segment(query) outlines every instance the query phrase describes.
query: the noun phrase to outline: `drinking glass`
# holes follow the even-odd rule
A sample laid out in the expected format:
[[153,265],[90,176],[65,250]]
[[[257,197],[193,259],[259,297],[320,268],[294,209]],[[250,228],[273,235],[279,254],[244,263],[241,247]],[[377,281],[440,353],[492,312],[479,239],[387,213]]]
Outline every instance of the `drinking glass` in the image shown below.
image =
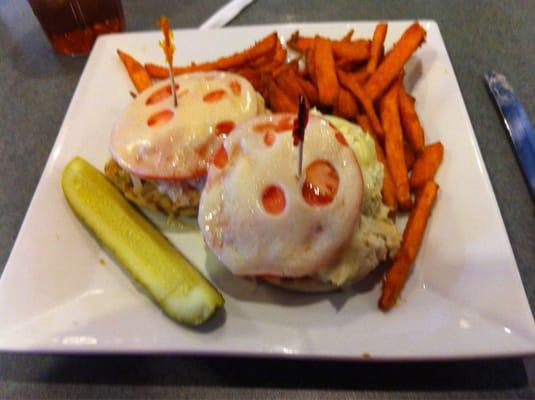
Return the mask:
[[113,32],[119,32],[124,30],[124,18],[121,0],[28,0],[31,7],[55,51],[61,54],[70,55],[77,55],[88,54],[98,35]]

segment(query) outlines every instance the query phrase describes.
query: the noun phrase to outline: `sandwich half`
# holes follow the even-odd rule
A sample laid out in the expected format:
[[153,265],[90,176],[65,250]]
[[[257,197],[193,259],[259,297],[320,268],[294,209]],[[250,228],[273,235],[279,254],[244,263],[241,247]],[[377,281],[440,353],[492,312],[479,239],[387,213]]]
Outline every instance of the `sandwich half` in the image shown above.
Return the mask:
[[161,82],[140,93],[125,109],[114,127],[111,137],[110,148],[112,158],[105,167],[105,174],[130,200],[139,205],[160,211],[170,216],[195,215],[197,210],[208,166],[215,152],[227,134],[243,121],[264,112],[264,101],[248,81],[236,74],[216,71],[181,75],[174,79],[178,103],[175,107],[170,81]]
[[366,276],[382,262],[394,256],[400,245],[400,234],[381,199],[383,167],[377,159],[373,140],[357,126],[339,118],[322,116],[318,113],[311,114],[305,132],[302,173],[297,173],[298,149],[293,143],[292,128],[295,115],[287,114],[266,115],[250,119],[239,125],[221,145],[208,169],[206,185],[201,197],[198,220],[205,243],[234,275],[258,278],[290,289],[312,292],[330,291],[349,287]]

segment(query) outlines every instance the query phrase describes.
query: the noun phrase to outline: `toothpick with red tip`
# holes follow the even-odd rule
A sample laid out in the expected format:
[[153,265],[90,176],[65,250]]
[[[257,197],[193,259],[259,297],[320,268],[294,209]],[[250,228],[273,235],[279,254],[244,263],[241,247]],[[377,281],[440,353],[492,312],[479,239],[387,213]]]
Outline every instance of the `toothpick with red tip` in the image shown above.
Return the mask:
[[309,108],[305,98],[302,94],[299,99],[298,116],[294,119],[293,134],[293,142],[294,146],[299,146],[298,161],[298,177],[300,177],[302,172],[303,147],[305,130],[308,122]]
[[175,49],[173,38],[173,32],[170,30],[168,18],[162,15],[158,20],[158,24],[164,36],[164,40],[159,42],[160,47],[162,48],[169,68],[169,74],[171,78],[171,83],[172,93],[174,101],[174,106],[177,107],[177,97],[176,93],[174,73],[173,68],[173,56]]

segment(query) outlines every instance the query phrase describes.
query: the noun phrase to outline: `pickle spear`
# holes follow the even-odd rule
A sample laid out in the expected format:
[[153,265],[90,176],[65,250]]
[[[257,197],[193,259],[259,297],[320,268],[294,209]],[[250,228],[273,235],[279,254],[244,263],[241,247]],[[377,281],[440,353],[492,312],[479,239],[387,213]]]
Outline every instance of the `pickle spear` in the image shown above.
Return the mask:
[[75,157],[67,165],[63,171],[61,183],[63,191],[70,205],[78,217],[113,254],[122,264],[135,280],[139,282],[168,316],[184,324],[198,325],[204,322],[225,302],[220,293],[208,282],[198,270],[194,268],[150,222],[142,216],[96,168],[81,158]]

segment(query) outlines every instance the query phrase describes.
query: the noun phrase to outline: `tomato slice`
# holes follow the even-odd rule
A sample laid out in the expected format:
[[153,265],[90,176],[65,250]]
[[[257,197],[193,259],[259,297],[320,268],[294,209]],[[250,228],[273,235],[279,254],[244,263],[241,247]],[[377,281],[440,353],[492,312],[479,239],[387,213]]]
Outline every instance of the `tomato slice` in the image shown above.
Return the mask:
[[342,134],[343,133],[341,133],[337,131],[335,134],[335,136],[339,143],[343,145],[343,146],[347,146],[347,142]]
[[293,122],[294,118],[291,116],[288,116],[281,118],[278,122],[274,130],[278,133],[290,130],[294,129],[293,128]]
[[216,136],[229,134],[235,127],[235,123],[233,121],[227,120],[226,121],[222,121],[218,123],[215,127],[214,132]]
[[160,126],[170,121],[173,116],[174,116],[174,112],[171,110],[165,110],[158,112],[150,116],[147,121],[148,126],[153,127]]
[[262,123],[258,123],[253,126],[253,131],[254,131],[258,133],[265,133],[270,131],[274,131],[276,127],[272,122],[260,122]]
[[233,94],[237,96],[241,94],[241,87],[240,83],[235,80],[232,80],[230,83],[230,87],[233,93]]
[[328,204],[333,201],[339,186],[339,177],[337,172],[333,166],[327,160],[316,160],[306,168],[305,181],[302,187],[302,194],[305,201],[309,204],[315,206],[320,206]]
[[273,214],[279,214],[283,212],[286,205],[286,201],[284,192],[279,186],[273,185],[269,185],[264,191],[262,195],[262,203],[264,208],[268,213]]
[[272,132],[267,132],[266,134],[265,132],[263,139],[265,144],[270,147],[272,146],[275,140],[275,134]]
[[228,155],[224,147],[224,145],[221,145],[216,152],[213,159],[213,164],[217,167],[221,169],[225,167],[228,161]]
[[288,116],[278,119],[280,120],[276,123],[270,121],[266,122],[261,122],[254,125],[252,129],[257,133],[261,133],[274,132],[279,133],[291,130],[293,129],[293,117]]
[[228,93],[226,91],[222,89],[217,89],[219,90],[215,90],[208,93],[203,96],[203,101],[206,102],[211,103],[219,101]]
[[[145,103],[146,105],[150,105],[155,104],[163,100],[172,95],[172,89],[171,84],[157,90],[153,93],[147,99]],[[178,92],[179,86],[180,88],[179,84],[175,84],[175,87]]]

